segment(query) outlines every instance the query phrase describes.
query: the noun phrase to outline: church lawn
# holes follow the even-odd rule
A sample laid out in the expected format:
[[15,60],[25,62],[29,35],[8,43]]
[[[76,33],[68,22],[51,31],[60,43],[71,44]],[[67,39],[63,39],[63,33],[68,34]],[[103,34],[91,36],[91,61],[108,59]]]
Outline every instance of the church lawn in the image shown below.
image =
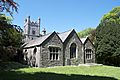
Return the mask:
[[61,67],[45,68],[23,68],[7,71],[0,71],[0,80],[120,80],[120,67],[104,66],[64,66],[66,67]]

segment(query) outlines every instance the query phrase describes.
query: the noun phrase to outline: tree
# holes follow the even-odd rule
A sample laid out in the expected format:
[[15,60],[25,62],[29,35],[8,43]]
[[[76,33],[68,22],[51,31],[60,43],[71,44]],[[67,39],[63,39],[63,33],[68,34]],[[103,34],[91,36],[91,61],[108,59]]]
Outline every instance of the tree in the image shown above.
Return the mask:
[[14,11],[17,12],[18,11],[18,7],[19,5],[15,2],[13,1],[15,0],[0,0],[0,12],[6,11],[10,13],[11,17],[12,16]]
[[111,65],[120,66],[120,51],[119,53],[120,49],[120,7],[117,7],[115,8],[111,11],[103,16],[103,18],[102,18],[100,23],[96,29],[96,39],[95,43],[96,53],[97,62],[99,63]]
[[89,37],[92,42],[94,42],[95,38],[95,31],[97,31],[93,28],[88,28],[82,31],[78,32],[78,36],[81,38]]
[[1,19],[0,22],[0,58],[2,61],[6,61],[13,60],[16,55],[17,57],[17,52],[20,48],[20,47],[22,44],[22,32],[21,32],[17,29],[13,26],[15,25],[12,25],[12,23],[9,17],[5,16],[6,15],[1,15],[0,18]]
[[15,25],[12,25],[12,18],[6,16],[2,14],[1,13],[5,11],[8,12],[13,18],[13,13],[14,11],[17,12],[18,8],[19,5],[15,2],[13,1],[15,0],[0,0],[0,60],[5,61],[16,59],[14,58],[15,56],[18,58],[15,60],[19,60],[20,57],[17,57],[18,56],[20,55],[20,49],[19,51],[20,47],[20,46],[22,43],[22,30],[19,26]]

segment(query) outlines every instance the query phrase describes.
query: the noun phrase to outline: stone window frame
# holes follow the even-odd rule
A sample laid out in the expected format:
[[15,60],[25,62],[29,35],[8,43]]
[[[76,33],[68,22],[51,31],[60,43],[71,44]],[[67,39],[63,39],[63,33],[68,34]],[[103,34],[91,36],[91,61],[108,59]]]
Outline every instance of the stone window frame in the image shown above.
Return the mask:
[[32,34],[35,35],[35,30],[32,30]]
[[[78,48],[77,50],[77,44],[74,42],[70,44],[70,59],[77,58],[77,52]],[[71,55],[71,46],[73,44],[75,44],[75,54],[72,53],[74,55]],[[74,52],[74,51],[73,50],[73,52]]]
[[36,33],[35,28],[32,28],[32,35],[35,35]]
[[60,47],[53,46],[49,46],[49,60],[54,61],[59,60],[59,57]]
[[28,50],[26,48],[24,51],[24,60],[27,61]]
[[35,68],[36,64],[36,59],[37,47],[34,47],[33,51],[32,60],[33,62],[32,64]]
[[37,47],[34,47],[33,52],[35,55],[37,51]]
[[91,49],[85,49],[85,58],[88,60],[92,59],[93,50]]

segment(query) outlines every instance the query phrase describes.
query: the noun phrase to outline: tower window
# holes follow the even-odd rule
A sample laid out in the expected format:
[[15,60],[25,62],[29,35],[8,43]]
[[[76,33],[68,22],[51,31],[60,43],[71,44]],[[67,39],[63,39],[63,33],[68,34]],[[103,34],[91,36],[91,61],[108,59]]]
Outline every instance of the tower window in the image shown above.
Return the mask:
[[32,30],[32,34],[36,35],[35,34],[35,30]]

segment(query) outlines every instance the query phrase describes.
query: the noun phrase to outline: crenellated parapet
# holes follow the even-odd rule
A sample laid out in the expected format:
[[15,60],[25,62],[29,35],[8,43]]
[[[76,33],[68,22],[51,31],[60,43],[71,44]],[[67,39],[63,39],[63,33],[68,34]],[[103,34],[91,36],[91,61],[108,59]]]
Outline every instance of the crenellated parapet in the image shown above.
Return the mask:
[[33,21],[29,18],[31,17],[29,15],[24,21],[24,29],[25,41],[33,40],[34,39],[40,36],[40,19],[39,17],[37,21]]

